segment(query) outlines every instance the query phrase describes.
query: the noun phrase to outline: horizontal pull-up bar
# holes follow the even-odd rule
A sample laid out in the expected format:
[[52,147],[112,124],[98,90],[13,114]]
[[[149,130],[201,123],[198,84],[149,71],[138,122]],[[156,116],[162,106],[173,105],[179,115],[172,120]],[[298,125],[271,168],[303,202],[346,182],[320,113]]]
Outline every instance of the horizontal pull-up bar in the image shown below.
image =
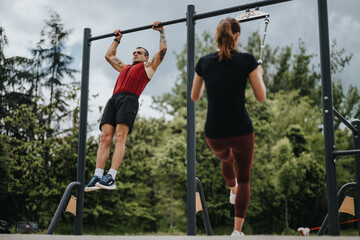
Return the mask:
[[[152,23],[151,25],[147,25],[140,27],[130,29],[122,31],[121,30],[121,34],[126,34],[128,33],[140,31],[152,28],[154,26]],[[158,26],[159,27],[163,26],[168,25],[174,24],[182,22],[186,22],[186,18],[180,18],[182,19],[178,19],[165,22],[161,22]],[[88,40],[91,41],[92,41],[101,39],[115,36],[117,34],[111,33],[110,34],[100,35],[101,36],[92,37]]]
[[352,130],[354,134],[357,134],[358,133],[358,129],[357,129],[351,124],[338,112],[333,108],[334,115],[345,125],[351,130]]
[[351,150],[339,151],[335,151],[331,154],[334,154],[332,155],[336,157],[337,156],[345,156],[356,155],[360,155],[360,149],[354,149],[356,150]]
[[[265,1],[251,3],[233,7],[223,9],[209,12],[200,14],[195,14],[193,18],[195,20],[207,18],[225,14],[239,11],[246,10],[250,8],[260,7],[289,1],[293,1],[291,0],[263,0]],[[153,27],[152,23],[151,25],[148,25],[144,26],[121,31],[121,34],[125,34],[144,30],[149,29]],[[181,18],[179,19],[173,20],[159,23],[159,26],[162,26],[174,24],[182,22],[186,22],[186,18]],[[101,39],[115,36],[114,32],[109,34],[107,34],[93,37],[89,38],[89,42]]]

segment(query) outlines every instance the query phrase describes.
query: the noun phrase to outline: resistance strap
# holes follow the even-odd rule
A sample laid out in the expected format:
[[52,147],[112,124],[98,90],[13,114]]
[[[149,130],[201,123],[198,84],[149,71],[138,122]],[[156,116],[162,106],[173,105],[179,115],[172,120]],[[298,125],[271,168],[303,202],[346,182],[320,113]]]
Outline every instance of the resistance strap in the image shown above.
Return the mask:
[[270,21],[268,15],[265,19],[265,28],[263,38],[261,43],[260,56],[258,62],[260,65],[264,62],[262,60],[264,49],[264,44],[267,34],[267,30],[268,24]]

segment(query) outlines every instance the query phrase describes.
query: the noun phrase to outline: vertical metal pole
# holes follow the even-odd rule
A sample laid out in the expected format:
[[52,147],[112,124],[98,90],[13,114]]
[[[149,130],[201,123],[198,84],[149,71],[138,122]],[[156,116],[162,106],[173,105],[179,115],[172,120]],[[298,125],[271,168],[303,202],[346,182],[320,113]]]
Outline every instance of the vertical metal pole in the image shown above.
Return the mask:
[[[356,198],[355,196],[356,202],[355,201],[354,204],[355,210],[358,210],[354,212],[358,214],[356,217],[359,218],[360,216],[360,155],[354,155],[355,165],[355,171],[356,191]],[[360,149],[360,120],[358,119],[353,121],[352,120],[352,125],[358,130],[357,133],[353,132],[353,135],[354,149]],[[358,225],[359,237],[360,235],[360,221],[358,221]]]
[[196,168],[195,164],[196,160],[195,133],[195,104],[190,98],[193,80],[195,69],[195,24],[194,20],[195,6],[193,5],[188,5],[187,8],[187,235],[196,235],[196,198],[195,200],[196,188],[195,178],[196,176]]
[[77,188],[76,195],[77,195],[76,214],[74,228],[74,235],[82,235],[83,229],[83,217],[84,195],[85,169],[86,143],[87,123],[88,101],[89,79],[90,53],[90,44],[89,39],[91,36],[91,29],[85,27],[84,32],[83,50],[82,69],[81,87],[80,106],[80,117],[79,140],[78,150],[77,173],[77,181],[80,182],[80,187]]
[[327,0],[318,0],[318,9],[319,29],[320,51],[321,70],[322,82],[322,92],[323,112],[324,130],[325,150],[326,172],[327,191],[328,207],[329,235],[336,236],[334,235],[339,235],[340,226],[339,228],[337,191],[337,185],[336,166],[335,159],[332,153],[335,149],[334,140],[333,111],[331,79],[330,64],[330,55],[328,21]]

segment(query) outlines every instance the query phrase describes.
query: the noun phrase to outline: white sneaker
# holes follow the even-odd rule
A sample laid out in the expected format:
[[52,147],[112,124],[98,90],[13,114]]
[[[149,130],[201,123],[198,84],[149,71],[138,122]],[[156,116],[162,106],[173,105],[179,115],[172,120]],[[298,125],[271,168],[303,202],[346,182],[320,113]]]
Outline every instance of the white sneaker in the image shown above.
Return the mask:
[[[230,191],[229,201],[231,204],[235,204],[235,202],[236,194],[233,194],[231,190]],[[236,184],[236,188],[238,186],[237,182]]]
[[234,233],[231,234],[232,237],[239,237],[244,236],[246,235],[242,232],[240,232],[236,230],[232,232]]

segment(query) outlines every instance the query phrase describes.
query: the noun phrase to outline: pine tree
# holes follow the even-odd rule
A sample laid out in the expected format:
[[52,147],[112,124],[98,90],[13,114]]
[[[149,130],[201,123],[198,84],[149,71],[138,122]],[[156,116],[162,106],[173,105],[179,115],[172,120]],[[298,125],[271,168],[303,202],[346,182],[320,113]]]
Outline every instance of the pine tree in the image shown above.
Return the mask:
[[41,32],[41,39],[34,53],[35,61],[38,56],[45,66],[43,71],[46,78],[44,85],[49,88],[50,92],[49,106],[50,110],[47,121],[47,125],[51,127],[51,123],[59,123],[62,119],[64,117],[68,115],[67,110],[68,105],[66,101],[66,97],[63,92],[63,88],[69,84],[64,82],[66,76],[70,78],[74,78],[73,73],[78,72],[70,67],[73,59],[71,56],[64,54],[65,46],[65,42],[72,30],[65,30],[60,17],[56,12],[50,10],[50,20],[45,20],[45,26]]
[[[5,57],[4,53],[4,49],[8,42],[5,33],[4,29],[0,27],[0,86],[0,107],[0,116],[2,120],[7,116],[11,115],[12,111],[22,104],[30,105],[32,100],[28,90],[26,84],[30,82],[32,77],[29,71],[31,62],[31,60],[23,57],[18,56],[14,56],[9,58]],[[26,137],[21,135],[17,129],[12,129],[1,120],[1,125],[2,131],[5,131],[8,135],[12,135],[18,137]]]

